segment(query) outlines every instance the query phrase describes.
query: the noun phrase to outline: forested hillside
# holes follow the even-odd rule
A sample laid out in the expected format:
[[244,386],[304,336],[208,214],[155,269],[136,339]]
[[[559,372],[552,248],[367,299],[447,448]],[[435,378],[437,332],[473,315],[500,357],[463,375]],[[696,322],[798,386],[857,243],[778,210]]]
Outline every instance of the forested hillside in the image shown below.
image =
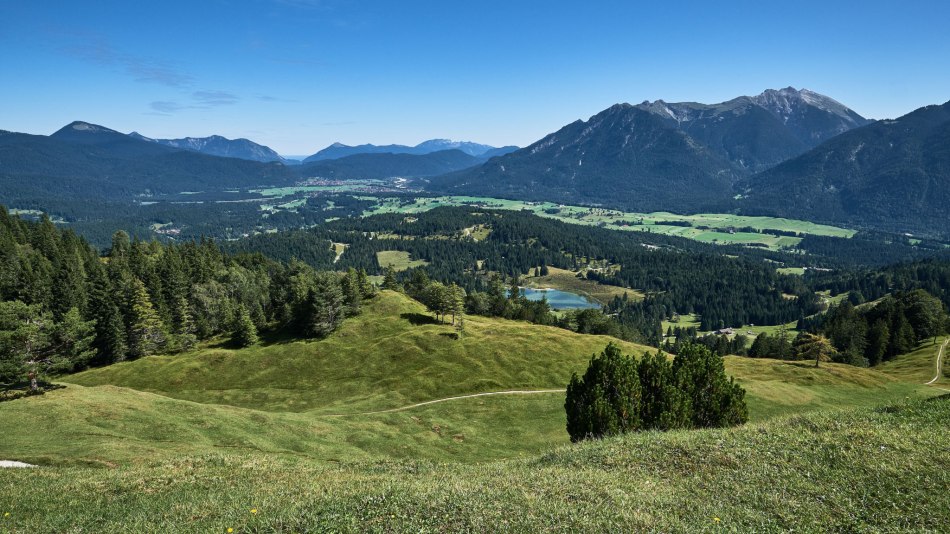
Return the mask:
[[134,198],[157,193],[178,193],[184,191],[215,190],[271,184],[280,185],[293,183],[296,177],[289,169],[279,163],[263,163],[233,158],[222,158],[163,146],[131,137],[100,126],[76,121],[50,136],[42,136],[0,131],[0,187],[3,191],[2,200],[6,205],[21,207],[45,207],[49,202],[85,200],[120,200],[128,202]]
[[950,232],[947,222],[950,217],[950,103],[925,107],[894,120],[886,120],[845,133],[800,156],[761,174],[743,180],[738,189],[742,196],[738,203],[744,213],[773,215],[849,225],[866,226],[897,233],[909,232],[946,240]]
[[346,316],[359,312],[360,302],[374,292],[364,273],[321,273],[298,261],[286,265],[257,256],[226,256],[210,241],[170,245],[130,240],[123,232],[116,233],[111,250],[103,258],[72,231],[60,231],[46,218],[34,224],[0,211],[0,216],[0,384],[15,384],[33,372],[43,378],[47,373],[64,372],[156,354],[191,350],[199,340],[225,335],[237,346],[256,343],[259,331],[280,331],[290,335],[322,337],[335,329]]
[[[498,212],[469,208],[441,208],[413,216],[394,214],[336,221],[305,231],[264,235],[226,244],[227,249],[237,252],[260,252],[279,259],[308,257],[318,268],[349,267],[381,273],[376,253],[387,250],[408,252],[412,258],[429,262],[425,269],[431,278],[447,283],[457,283],[469,292],[487,290],[487,274],[496,272],[507,278],[524,275],[542,265],[567,269],[585,268],[586,278],[646,292],[648,298],[642,302],[620,300],[609,304],[619,321],[635,331],[635,340],[659,344],[660,321],[677,313],[697,313],[703,316],[703,329],[713,329],[732,324],[774,324],[793,321],[818,311],[819,301],[799,277],[780,275],[759,250],[738,248],[728,249],[675,237],[642,233],[627,233],[586,226],[571,225],[520,212]],[[330,251],[330,242],[345,243],[348,248],[334,265],[335,257]],[[485,239],[477,240],[465,231],[476,226],[489,230]],[[729,257],[724,252],[736,252],[739,257]],[[793,300],[782,295],[796,295]]]

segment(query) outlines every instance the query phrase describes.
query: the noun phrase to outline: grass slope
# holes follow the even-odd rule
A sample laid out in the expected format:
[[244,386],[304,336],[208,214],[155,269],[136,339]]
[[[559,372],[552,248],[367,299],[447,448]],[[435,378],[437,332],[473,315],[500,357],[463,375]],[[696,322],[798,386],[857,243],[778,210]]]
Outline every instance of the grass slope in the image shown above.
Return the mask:
[[[388,413],[366,413],[464,394],[517,389],[563,389],[572,372],[583,372],[591,353],[602,350],[610,338],[574,334],[569,331],[504,320],[471,317],[462,341],[451,338],[452,326],[435,324],[417,303],[397,293],[385,292],[325,341],[276,343],[235,351],[214,347],[178,356],[156,356],[72,375],[67,387],[36,398],[0,403],[0,420],[17,431],[0,434],[0,457],[44,464],[135,464],[143,461],[231,451],[261,451],[281,456],[347,461],[411,458],[458,462],[476,462],[536,454],[567,441],[561,392],[459,399]],[[808,363],[726,357],[727,370],[747,389],[751,416],[754,422],[789,413],[858,406],[938,393],[933,390],[871,370],[831,364],[816,369]],[[623,351],[639,355],[648,348],[622,343]]]
[[166,459],[120,469],[73,468],[12,470],[0,474],[0,513],[0,529],[13,532],[125,532],[130,531],[209,532],[392,531],[720,531],[942,531],[950,521],[950,470],[947,465],[946,437],[950,431],[950,396],[936,400],[897,404],[884,408],[829,412],[790,417],[735,429],[636,434],[560,448],[537,458],[473,465],[443,464],[415,461],[329,465],[286,456],[217,454]]
[[[384,291],[365,306],[362,314],[346,321],[340,329],[325,340],[280,342],[238,350],[210,348],[184,355],[156,356],[97,369],[68,377],[68,382],[90,386],[109,384],[163,394],[174,398],[272,411],[311,411],[317,414],[349,414],[393,408],[456,395],[504,390],[564,388],[573,371],[582,371],[592,353],[601,351],[614,337],[581,335],[559,328],[530,325],[526,323],[473,316],[467,318],[465,335],[457,341],[452,325],[436,323],[421,304],[398,293]],[[624,352],[639,354],[650,348],[621,342]]]

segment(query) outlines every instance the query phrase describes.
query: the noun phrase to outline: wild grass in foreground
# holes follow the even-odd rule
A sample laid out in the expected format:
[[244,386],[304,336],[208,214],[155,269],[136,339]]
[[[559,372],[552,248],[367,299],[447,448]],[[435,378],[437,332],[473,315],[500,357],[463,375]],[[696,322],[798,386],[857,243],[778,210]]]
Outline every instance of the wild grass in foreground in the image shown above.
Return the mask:
[[950,521],[950,476],[947,435],[950,431],[950,396],[877,408],[800,415],[734,429],[638,434],[563,447],[533,459],[474,465],[443,464],[415,461],[329,465],[292,457],[268,455],[202,455],[122,468],[44,468],[0,472],[0,530],[13,532],[228,532],[399,531],[685,531],[942,531]]

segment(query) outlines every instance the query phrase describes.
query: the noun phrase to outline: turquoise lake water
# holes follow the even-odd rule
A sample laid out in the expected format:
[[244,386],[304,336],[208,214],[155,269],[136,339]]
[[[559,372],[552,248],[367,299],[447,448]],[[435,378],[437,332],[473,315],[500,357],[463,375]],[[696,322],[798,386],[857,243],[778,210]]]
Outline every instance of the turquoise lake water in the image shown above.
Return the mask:
[[539,301],[546,296],[549,306],[553,309],[561,310],[572,309],[601,308],[601,304],[588,299],[581,295],[564,291],[553,289],[542,290],[529,288],[522,288],[521,292],[528,300]]

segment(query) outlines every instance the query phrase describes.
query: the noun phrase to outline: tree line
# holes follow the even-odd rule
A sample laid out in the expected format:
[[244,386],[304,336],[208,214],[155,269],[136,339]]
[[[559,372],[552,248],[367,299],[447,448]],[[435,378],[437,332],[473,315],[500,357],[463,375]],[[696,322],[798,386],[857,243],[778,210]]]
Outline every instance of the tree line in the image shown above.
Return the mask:
[[257,342],[260,331],[312,337],[324,336],[336,329],[344,318],[359,312],[361,302],[375,293],[365,271],[321,272],[300,261],[276,262],[258,254],[228,255],[209,240],[172,244],[134,240],[123,232],[115,232],[110,249],[103,256],[71,230],[59,230],[46,216],[37,222],[26,221],[0,208],[0,385],[7,387],[22,384],[29,376],[40,377],[162,353],[189,351],[201,340],[224,337],[239,347]]

